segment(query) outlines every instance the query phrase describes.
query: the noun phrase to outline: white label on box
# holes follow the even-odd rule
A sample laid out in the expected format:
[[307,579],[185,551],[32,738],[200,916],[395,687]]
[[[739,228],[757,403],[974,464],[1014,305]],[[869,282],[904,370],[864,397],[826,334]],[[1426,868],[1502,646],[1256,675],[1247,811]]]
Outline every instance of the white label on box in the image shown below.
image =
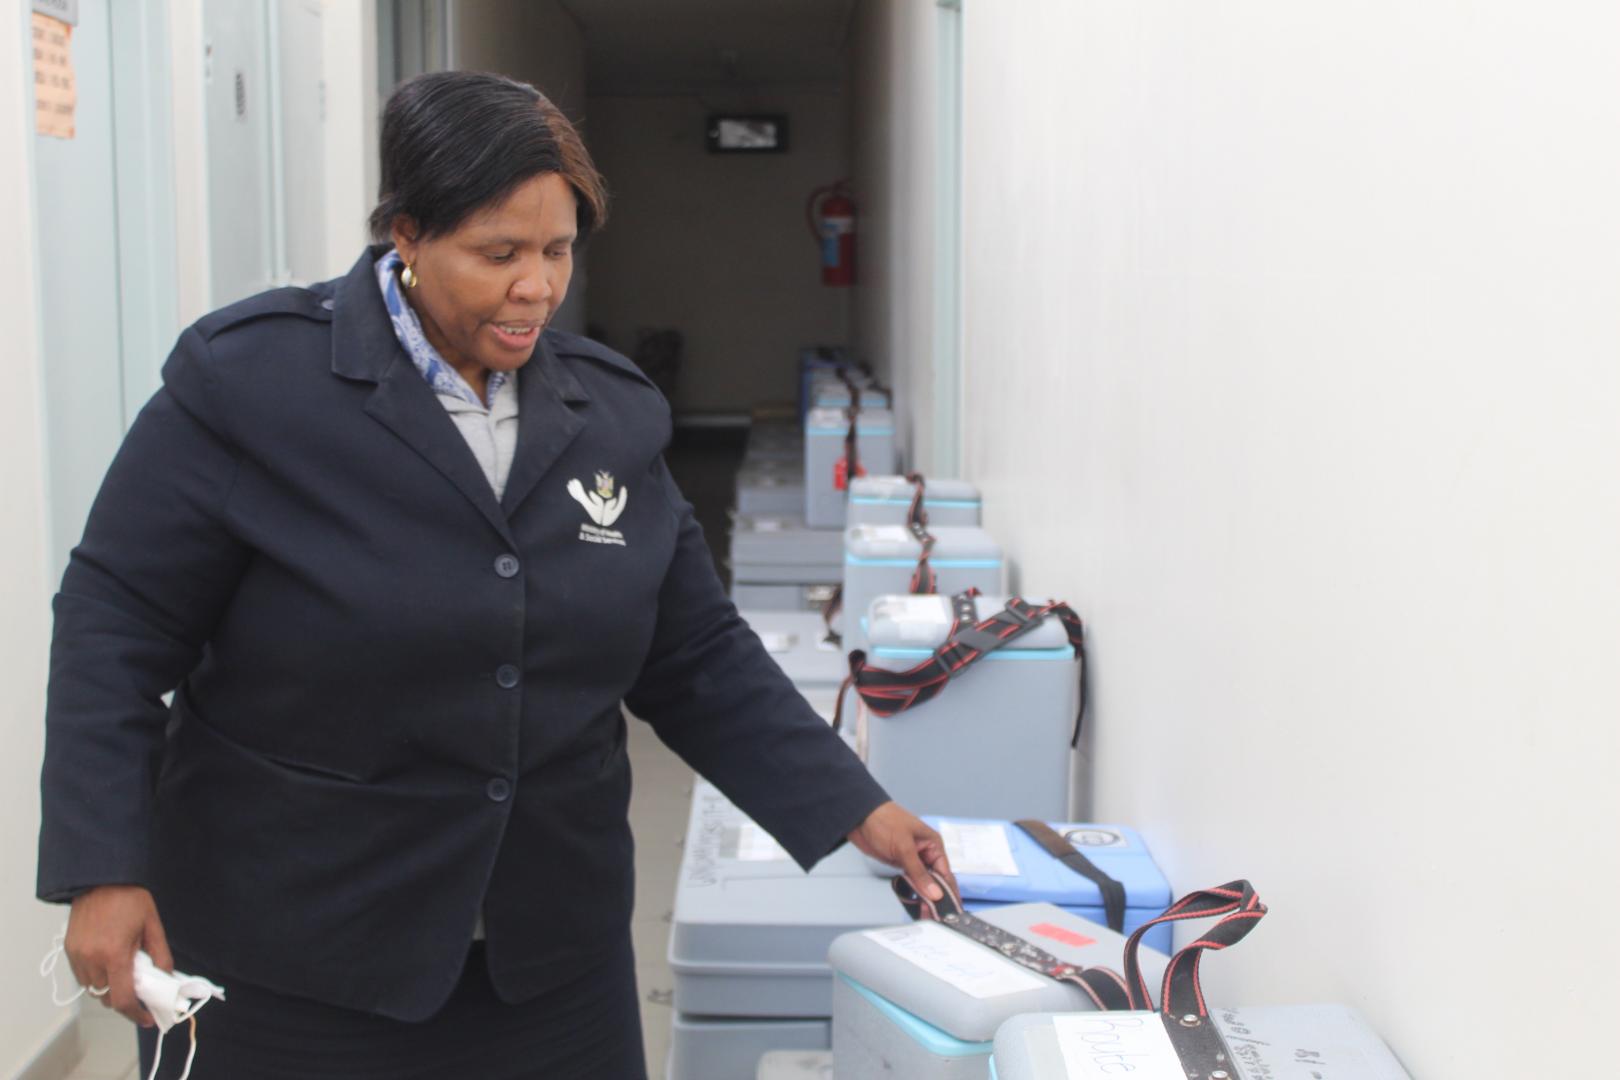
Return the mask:
[[865,931],[865,935],[918,968],[979,999],[989,999],[1031,990],[1039,990],[1050,984],[1045,980],[935,922],[920,922],[905,926]]
[[797,634],[776,632],[762,632],[759,636],[767,652],[774,654],[781,654],[789,652],[797,645],[798,639]]
[[999,823],[962,823],[942,820],[939,829],[952,870],[957,874],[1009,877],[1019,876],[1020,872],[1011,848],[1005,826]]
[[1116,1080],[1124,1075],[1137,1080],[1186,1080],[1187,1075],[1156,1012],[1060,1013],[1052,1018],[1068,1080]]
[[880,621],[890,623],[897,629],[901,642],[922,644],[931,647],[945,641],[953,618],[948,603],[939,596],[905,595],[880,597],[871,607],[871,626],[875,627]]
[[775,533],[783,531],[785,524],[781,518],[752,518],[752,531],[759,533]]
[[898,525],[868,525],[851,526],[848,531],[848,540],[875,543],[907,545],[915,546],[916,542],[912,534],[906,527]]
[[745,862],[776,861],[786,860],[791,858],[775,839],[752,821],[744,821],[740,827],[738,837],[737,860]]

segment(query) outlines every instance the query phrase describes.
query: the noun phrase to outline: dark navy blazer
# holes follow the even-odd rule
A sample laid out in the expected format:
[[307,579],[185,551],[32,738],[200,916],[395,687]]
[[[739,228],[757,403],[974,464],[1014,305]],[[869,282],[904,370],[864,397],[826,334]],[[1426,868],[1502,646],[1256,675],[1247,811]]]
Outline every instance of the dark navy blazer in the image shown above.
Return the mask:
[[[887,796],[784,676],[725,596],[699,528],[661,458],[672,427],[663,397],[628,360],[587,339],[547,330],[519,377],[521,433],[501,501],[431,389],[398,345],[371,270],[378,248],[333,282],[273,291],[210,314],[185,331],[108,473],[54,605],[38,895],[60,901],[99,883],[139,883],[152,889],[172,943],[211,975],[410,1020],[432,1015],[457,981],[477,916],[484,913],[491,975],[502,997],[518,1001],[577,975],[626,935],[632,904],[632,842],[626,815],[630,784],[621,701],[809,867]],[[600,472],[622,512],[600,522],[567,488],[598,489]]]

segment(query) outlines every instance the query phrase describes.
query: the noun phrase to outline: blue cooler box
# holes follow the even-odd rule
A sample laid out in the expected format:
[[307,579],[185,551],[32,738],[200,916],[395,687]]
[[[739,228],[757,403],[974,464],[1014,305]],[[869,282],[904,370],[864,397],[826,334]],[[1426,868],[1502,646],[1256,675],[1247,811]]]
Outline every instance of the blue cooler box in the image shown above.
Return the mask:
[[[927,815],[923,819],[942,833],[965,906],[972,911],[986,911],[1006,904],[1042,901],[1054,904],[1088,921],[1100,924],[1106,922],[1100,890],[1094,883],[1063,864],[1012,822]],[[1106,874],[1120,882],[1126,893],[1125,934],[1162,913],[1173,900],[1170,884],[1156,864],[1139,834],[1129,827],[1110,824],[1046,822]],[[1167,954],[1172,948],[1172,931],[1169,924],[1156,926],[1144,936],[1144,945]],[[895,871],[871,859],[867,865],[884,876],[892,876]]]
[[[843,529],[846,523],[846,490],[836,485],[850,422],[842,409],[815,409],[808,416],[805,431],[805,520],[810,527]],[[889,474],[894,472],[897,464],[893,415],[887,410],[863,410],[858,416],[856,447],[860,474]]]
[[[851,481],[847,521],[848,525],[865,524],[905,524],[914,495],[914,485],[902,475],[868,475]],[[964,480],[927,478],[923,505],[931,526],[979,526],[981,522],[981,500],[977,487]]]
[[[844,532],[843,603],[846,612],[865,616],[875,597],[908,594],[922,551],[922,543],[903,525],[851,525]],[[929,526],[935,542],[929,559],[935,578],[936,594],[947,598],[974,588],[985,594],[999,594],[1005,589],[1005,568],[1001,547],[987,531],[975,526]],[[855,618],[844,618],[841,627],[845,651],[868,649],[865,621]]]
[[848,367],[853,359],[847,346],[822,345],[804,347],[799,350],[798,359],[799,379],[798,410],[801,421],[809,411],[814,385],[827,378],[834,377],[840,367]]
[[[855,743],[872,774],[897,802],[916,813],[1006,820],[1025,817],[1059,821],[1070,815],[1070,739],[1078,706],[1078,666],[1065,629],[1055,615],[960,673],[933,699],[889,717],[878,716],[863,705],[854,711]],[[927,661],[948,636],[954,613],[947,596],[884,596],[874,600],[867,614],[870,665],[900,672]],[[982,596],[977,601],[981,616],[1006,606],[1006,597]]]

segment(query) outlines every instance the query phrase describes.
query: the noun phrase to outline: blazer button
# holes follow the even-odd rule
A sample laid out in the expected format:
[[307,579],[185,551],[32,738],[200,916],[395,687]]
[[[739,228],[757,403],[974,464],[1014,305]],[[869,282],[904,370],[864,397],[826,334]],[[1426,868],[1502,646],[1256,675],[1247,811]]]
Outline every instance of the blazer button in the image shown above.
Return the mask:
[[502,554],[496,558],[494,565],[495,572],[502,578],[509,579],[515,577],[520,571],[520,562],[516,557],[510,554]]
[[496,681],[498,686],[503,689],[513,689],[520,683],[520,674],[517,668],[511,665],[501,665],[496,672]]
[[486,788],[487,797],[494,802],[505,802],[511,795],[511,786],[507,778],[497,777],[488,781]]

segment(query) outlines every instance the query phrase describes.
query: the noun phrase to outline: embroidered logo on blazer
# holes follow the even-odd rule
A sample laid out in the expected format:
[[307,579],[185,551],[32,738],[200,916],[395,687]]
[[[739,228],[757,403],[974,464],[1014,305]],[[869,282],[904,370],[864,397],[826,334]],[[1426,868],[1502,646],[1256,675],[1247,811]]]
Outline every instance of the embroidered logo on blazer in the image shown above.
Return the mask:
[[586,542],[624,546],[626,542],[622,533],[611,528],[623,513],[628,499],[628,487],[620,486],[615,495],[615,482],[611,473],[599,470],[595,475],[595,489],[587,492],[581,481],[575,479],[568,481],[567,490],[571,497],[584,508],[593,523],[581,525],[578,539]]

